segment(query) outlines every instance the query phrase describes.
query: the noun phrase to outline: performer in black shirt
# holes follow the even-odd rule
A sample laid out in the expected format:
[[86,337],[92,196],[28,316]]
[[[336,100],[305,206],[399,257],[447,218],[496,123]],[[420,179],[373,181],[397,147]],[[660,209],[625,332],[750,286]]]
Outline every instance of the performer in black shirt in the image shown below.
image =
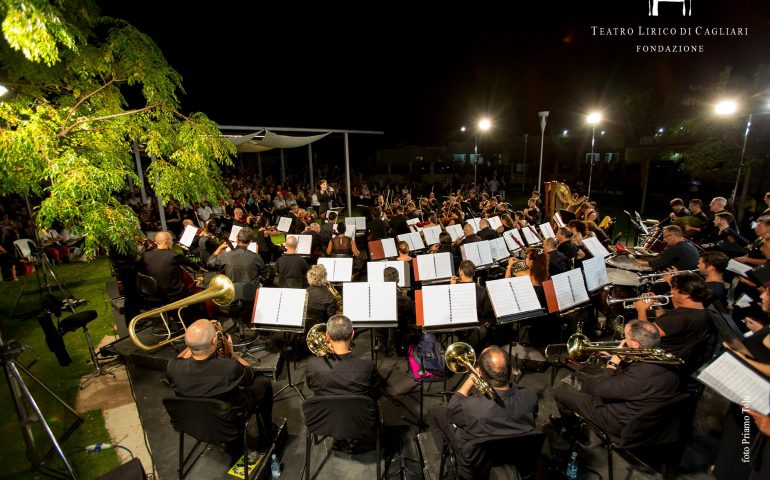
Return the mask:
[[259,278],[265,269],[265,264],[262,258],[258,254],[246,249],[252,240],[252,229],[248,227],[243,227],[239,232],[237,236],[237,245],[235,249],[225,252],[229,244],[226,242],[219,246],[208,260],[208,266],[215,269],[223,268],[226,276],[234,283],[249,283],[257,287],[260,285]]
[[320,180],[319,192],[317,195],[317,199],[320,204],[318,208],[319,217],[325,218],[326,214],[329,209],[329,202],[333,199],[334,193],[334,189],[330,187],[325,179]]
[[305,326],[307,331],[316,324],[327,323],[328,319],[337,313],[337,303],[330,290],[326,287],[327,281],[327,272],[324,265],[320,264],[312,266],[308,271],[307,276],[308,285],[307,292],[307,305]]
[[669,225],[663,228],[663,240],[669,245],[658,256],[649,262],[636,260],[636,264],[640,266],[648,266],[655,270],[663,271],[671,267],[675,267],[679,270],[694,270],[697,266],[699,255],[697,248],[691,243],[683,238],[683,234],[681,228],[676,225]]
[[483,240],[492,240],[498,238],[499,236],[497,232],[491,228],[489,222],[486,218],[482,218],[479,222],[479,229],[476,235]]
[[143,272],[155,279],[159,294],[164,296],[171,300],[175,300],[187,295],[182,276],[182,265],[195,269],[196,265],[187,257],[172,250],[172,238],[169,231],[159,231],[154,238],[158,248],[143,253],[140,268]]
[[297,242],[297,237],[288,237],[285,242],[286,252],[276,261],[275,266],[279,284],[281,288],[303,288],[306,274],[309,269],[308,265],[304,258],[296,254]]
[[367,226],[369,230],[369,241],[384,239],[390,237],[390,227],[387,221],[381,219],[382,213],[380,207],[374,207],[371,211],[372,218],[369,222]]

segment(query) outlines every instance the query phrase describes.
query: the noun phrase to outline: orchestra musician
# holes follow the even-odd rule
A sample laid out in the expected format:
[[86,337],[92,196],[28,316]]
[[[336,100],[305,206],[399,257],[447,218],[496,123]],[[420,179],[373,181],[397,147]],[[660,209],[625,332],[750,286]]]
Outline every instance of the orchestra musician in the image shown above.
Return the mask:
[[332,211],[327,212],[326,218],[323,221],[319,238],[321,245],[327,246],[335,234],[334,227],[338,216],[336,212]]
[[345,235],[347,228],[345,223],[339,223],[337,226],[337,234],[328,244],[326,250],[327,255],[346,255],[354,257],[358,257],[360,253],[355,242],[350,238]]
[[759,265],[763,265],[767,260],[761,252],[761,247],[764,241],[764,236],[768,233],[770,233],[770,216],[761,216],[756,221],[756,225],[754,229],[757,238],[747,246],[747,250],[745,254],[739,257],[735,258],[735,260],[741,263],[758,266]]
[[470,395],[474,387],[473,378],[470,374],[450,399],[447,405],[436,405],[430,408],[427,415],[427,422],[438,451],[442,451],[446,442],[450,442],[455,453],[458,478],[487,478],[490,466],[482,461],[483,457],[482,447],[468,447],[469,441],[477,438],[523,434],[534,431],[538,408],[538,398],[536,392],[520,388],[510,381],[511,370],[510,357],[497,346],[490,346],[483,350],[478,358],[479,372],[482,378],[492,386],[500,402],[481,395]]
[[499,236],[497,232],[491,228],[488,219],[482,218],[479,222],[479,229],[476,235],[482,240],[492,240],[498,238]]
[[275,263],[277,281],[278,281],[281,288],[303,288],[306,274],[309,269],[307,262],[304,258],[296,253],[297,245],[297,237],[288,237],[285,243],[286,251]]
[[305,326],[307,331],[316,324],[325,323],[337,313],[337,303],[329,288],[327,288],[327,270],[323,264],[311,266],[306,275],[308,283],[307,294],[307,305]]
[[469,260],[464,260],[460,262],[458,269],[458,276],[453,276],[450,281],[451,284],[464,283],[474,283],[476,291],[476,297],[477,317],[480,323],[487,323],[492,311],[491,302],[486,289],[477,283],[474,278],[476,271],[475,265]]
[[[554,418],[551,422],[558,434],[564,426],[569,430],[578,424],[573,412],[577,412],[590,423],[614,437],[619,437],[628,423],[637,413],[675,398],[680,391],[680,377],[673,369],[666,365],[644,362],[633,362],[625,365],[620,357],[613,355],[608,362],[601,375],[584,382],[581,390],[564,385],[554,389],[555,399],[561,418]],[[624,328],[625,338],[619,345],[631,348],[654,348],[660,345],[661,338],[657,328],[651,323],[641,320],[634,320],[627,323]]]
[[679,270],[692,270],[697,268],[699,254],[697,248],[691,243],[684,239],[682,229],[676,225],[667,225],[663,230],[663,239],[667,246],[658,256],[649,261],[635,261],[636,265],[641,266],[648,266],[657,271],[661,271],[673,266]]
[[540,210],[537,206],[536,200],[534,198],[530,198],[527,202],[527,208],[522,211],[528,223],[536,225],[541,223],[541,214]]
[[543,244],[544,250],[548,258],[548,268],[549,276],[551,276],[566,272],[572,269],[572,263],[563,253],[558,250],[559,243],[557,239],[552,237],[544,239]]
[[173,243],[171,233],[167,231],[159,231],[155,237],[156,249],[143,252],[139,269],[154,279],[157,285],[158,295],[164,297],[170,301],[174,301],[189,295],[190,293],[186,288],[183,279],[183,266],[193,269],[197,266],[187,257],[172,250]]
[[[215,328],[210,320],[200,319],[191,324],[187,329],[185,335],[186,348],[175,358],[167,362],[166,375],[173,390],[179,397],[211,398],[224,401],[232,407],[232,412],[240,418],[247,418],[256,413],[261,417],[263,426],[272,426],[272,431],[249,447],[263,447],[272,443],[276,429],[272,421],[272,385],[269,379],[254,372],[249,363],[233,352],[231,339],[227,334],[223,339],[226,344],[224,350],[229,356],[217,356],[218,341]],[[228,446],[228,451],[235,459],[243,454],[243,446],[237,441]],[[253,441],[253,437],[248,439],[247,443]]]
[[473,243],[481,241],[480,237],[474,233],[472,225],[466,223],[463,227],[464,236],[456,239],[454,243],[457,245],[464,245],[469,243]]
[[318,212],[320,217],[324,218],[326,214],[329,209],[329,203],[334,197],[334,189],[330,187],[325,179],[321,179],[319,186],[319,192],[317,195],[317,199],[319,203]]
[[368,234],[369,241],[379,240],[390,237],[390,227],[387,221],[382,218],[382,213],[381,208],[378,206],[371,209],[372,220],[368,222],[367,227],[369,231],[369,236]]
[[670,206],[672,211],[669,215],[670,219],[674,220],[681,217],[690,216],[691,214],[689,210],[684,206],[684,201],[680,198],[675,198],[670,201]]
[[709,294],[708,302],[703,304],[707,306],[715,299],[720,301],[723,306],[727,306],[727,290],[724,280],[723,275],[728,265],[729,259],[726,255],[720,252],[705,252],[700,257],[698,263],[698,270],[699,274],[705,277],[705,285]]
[[714,242],[710,244],[702,244],[703,249],[717,249],[732,257],[738,256],[745,253],[744,247],[748,244],[747,240],[729,225],[734,224],[734,218],[732,214],[725,211],[714,214],[713,224],[716,228],[716,232],[713,235]]
[[[388,346],[390,346],[392,338],[394,351],[398,356],[404,356],[407,350],[407,346],[404,341],[407,336],[410,326],[416,324],[415,315],[414,303],[404,289],[397,287],[397,317],[398,325],[393,336],[389,336]],[[398,270],[393,267],[386,267],[383,271],[383,281],[398,283],[400,279]],[[386,355],[390,353],[390,348],[386,349]]]
[[408,225],[406,222],[406,218],[404,215],[404,211],[403,206],[399,205],[395,207],[395,214],[389,221],[390,228],[394,235],[398,235],[402,234],[411,233]]
[[[691,216],[700,220],[702,224],[709,221],[709,219],[705,212],[703,212],[702,207],[702,200],[698,199],[690,199],[688,206]],[[690,229],[687,229],[688,237],[690,234]]]
[[262,258],[255,252],[249,251],[248,247],[252,240],[252,229],[248,227],[244,227],[237,233],[237,243],[234,250],[224,251],[229,247],[229,243],[225,242],[221,244],[208,260],[207,264],[210,268],[224,270],[224,275],[228,277],[233,283],[249,283],[258,288],[260,284],[259,278],[265,270],[266,266]]

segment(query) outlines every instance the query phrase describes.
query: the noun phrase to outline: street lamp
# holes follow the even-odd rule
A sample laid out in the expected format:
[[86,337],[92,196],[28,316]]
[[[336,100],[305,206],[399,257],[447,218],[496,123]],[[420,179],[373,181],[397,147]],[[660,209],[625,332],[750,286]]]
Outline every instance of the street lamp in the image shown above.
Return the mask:
[[[748,137],[753,117],[753,113],[751,111],[748,116],[744,135],[744,139],[739,163],[739,167],[733,192],[731,201],[733,209],[742,217],[742,205],[739,212],[736,208],[736,202],[737,191],[742,171],[744,164],[744,160]],[[738,106],[736,102],[732,100],[723,100],[716,104],[715,109],[715,113],[720,116],[726,116],[734,114],[737,110]]]
[[588,186],[587,197],[590,198],[592,181],[592,173],[594,162],[595,134],[596,125],[602,121],[602,114],[599,112],[591,112],[586,118],[587,122],[592,128],[591,153],[590,161],[589,176],[589,181]]
[[536,187],[536,191],[540,194],[540,187],[542,180],[543,153],[544,139],[544,133],[548,116],[549,116],[549,111],[541,111],[537,113],[540,118],[541,134],[540,157],[539,173],[538,178],[538,182]]
[[[476,188],[477,182],[477,175],[478,153],[478,135],[479,131],[483,132],[488,131],[491,127],[491,121],[486,118],[482,118],[478,123],[477,128],[474,134],[474,157],[475,155],[474,164],[474,189]],[[464,131],[465,127],[462,127],[462,131]]]

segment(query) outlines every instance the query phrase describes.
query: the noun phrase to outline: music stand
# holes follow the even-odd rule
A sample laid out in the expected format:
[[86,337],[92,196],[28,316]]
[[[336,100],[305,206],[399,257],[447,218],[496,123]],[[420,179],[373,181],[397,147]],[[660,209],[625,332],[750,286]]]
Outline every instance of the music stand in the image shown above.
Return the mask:
[[354,327],[370,328],[371,356],[376,367],[379,348],[375,343],[375,337],[374,332],[376,328],[396,328],[398,324],[397,319],[398,315],[396,293],[397,284],[393,282],[357,282],[355,283],[343,283],[343,297],[349,299],[343,305],[343,314],[350,319]]
[[[252,318],[252,323],[263,329],[275,332],[281,332],[284,336],[284,341],[281,346],[280,358],[286,358],[286,353],[293,350],[290,341],[290,334],[302,334],[305,330],[305,314],[307,306],[307,294],[305,289],[276,288],[260,288],[256,293]],[[300,387],[303,382],[294,385],[291,374],[291,363],[287,359],[287,384],[273,394],[273,400],[288,388],[293,388],[304,402],[305,398]]]

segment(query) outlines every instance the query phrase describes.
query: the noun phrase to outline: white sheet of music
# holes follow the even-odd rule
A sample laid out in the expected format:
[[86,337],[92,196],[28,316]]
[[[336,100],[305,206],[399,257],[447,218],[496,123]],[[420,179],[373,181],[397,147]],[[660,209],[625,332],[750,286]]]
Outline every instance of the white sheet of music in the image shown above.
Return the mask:
[[412,218],[406,220],[407,225],[413,226],[417,226],[415,225],[420,222],[420,219],[418,218]]
[[499,237],[489,241],[489,244],[492,257],[495,263],[496,262],[510,257],[510,253],[508,249],[505,241],[503,237]]
[[451,278],[454,274],[454,270],[453,257],[450,252],[440,252],[442,253],[433,254],[432,256],[434,260],[436,278]]
[[243,227],[235,225],[231,227],[231,231],[229,237],[230,243],[231,241],[234,245],[237,241],[237,236],[240,231]]
[[470,224],[472,226],[474,233],[476,233],[480,230],[480,226],[479,223],[481,219],[482,218],[472,218],[470,219],[466,219],[466,223]]
[[440,226],[435,226],[431,227],[428,227],[421,230],[424,236],[425,243],[430,246],[439,243],[439,236],[442,231]]
[[603,259],[610,255],[610,253],[599,240],[595,237],[585,237],[583,240],[584,245],[590,252],[594,257],[598,257]]
[[438,278],[436,274],[436,268],[435,263],[434,254],[427,254],[423,255],[416,255],[417,264],[417,268],[419,273],[419,277],[421,281],[428,280],[432,280]]
[[425,248],[422,238],[418,232],[411,232],[413,233],[403,234],[397,236],[398,240],[407,242],[409,246],[409,250],[411,251],[423,249]]
[[518,240],[523,246],[524,242],[518,230],[519,229],[512,229],[503,233],[503,237],[509,250],[512,252],[514,252],[521,249],[521,247],[514,239]]
[[353,263],[353,258],[335,258],[323,257],[318,259],[318,264],[324,265],[327,271],[327,280],[330,282],[351,282]]
[[401,288],[406,286],[406,275],[405,262],[401,261],[381,261],[377,262],[367,262],[367,277],[369,282],[384,282],[383,275],[384,269],[388,267],[393,267],[397,269],[399,273],[399,279],[398,284]]
[[582,264],[587,291],[594,291],[610,283],[609,280],[605,262],[603,258],[594,256],[596,257],[588,259],[583,259]]
[[346,300],[343,304],[343,314],[349,318],[353,323],[365,321],[378,321],[397,322],[396,284],[392,282],[367,283],[361,282],[343,283],[343,295]]
[[366,230],[366,221],[365,217],[346,217],[345,222],[346,226],[354,226],[355,230],[362,231]]
[[252,252],[256,254],[257,252],[257,248],[258,246],[256,242],[250,242],[248,246],[247,245],[247,250]]
[[574,306],[588,301],[589,299],[580,269],[573,269],[573,270],[552,276],[553,283],[558,305],[560,311],[563,311]]
[[453,285],[424,286],[422,290],[424,327],[450,327],[457,325],[477,323],[476,292],[474,283],[460,283]]
[[538,237],[532,230],[529,226],[521,228],[528,246],[529,245],[533,245],[541,243],[541,241]]
[[496,228],[502,227],[502,223],[500,218],[499,216],[495,216],[487,219],[489,221],[490,227],[494,230],[498,229]]
[[193,241],[196,235],[198,228],[192,225],[187,225],[179,241],[180,244],[184,246],[189,248]]
[[727,270],[747,278],[747,272],[753,269],[755,266],[744,264],[733,259],[729,259],[726,269]]
[[277,226],[277,230],[285,233],[289,231],[291,229],[292,223],[292,219],[288,217],[280,217],[279,222]]
[[554,220],[555,220],[558,227],[560,228],[565,226],[565,225],[561,217],[559,212],[556,212],[553,216]]
[[397,257],[398,253],[395,241],[395,239],[391,238],[386,238],[381,240],[383,249],[383,253],[386,258]]
[[538,299],[536,293],[529,276],[520,276],[505,279],[491,280],[486,283],[486,285],[495,314],[497,318],[538,310],[543,308]]
[[311,235],[286,235],[286,239],[292,237],[297,239],[297,248],[296,253],[302,255],[311,255],[312,237]]
[[479,242],[475,242],[459,246],[461,250],[462,259],[471,261],[476,267],[483,265],[480,255],[478,247]]
[[725,352],[715,360],[697,375],[697,379],[729,400],[742,406],[748,402],[751,409],[766,415],[770,414],[770,382],[754,371],[729,352]]
[[457,224],[454,225],[446,226],[446,230],[450,235],[453,242],[457,239],[463,237],[464,233],[461,225]]
[[542,235],[546,238],[555,238],[555,233],[550,223],[547,222],[539,225],[539,229]]
[[479,253],[480,258],[483,265],[489,265],[493,263],[493,259],[491,251],[490,243],[491,242],[487,241],[476,242]]
[[305,304],[306,290],[302,289],[276,288],[260,288],[258,294],[253,316],[252,323],[282,327],[288,327],[299,328],[303,327]]
[[[344,234],[344,236],[345,236],[352,239],[355,237],[356,229],[356,228],[354,224],[347,224],[346,222],[346,230]],[[337,224],[333,224],[333,232],[338,233]]]

